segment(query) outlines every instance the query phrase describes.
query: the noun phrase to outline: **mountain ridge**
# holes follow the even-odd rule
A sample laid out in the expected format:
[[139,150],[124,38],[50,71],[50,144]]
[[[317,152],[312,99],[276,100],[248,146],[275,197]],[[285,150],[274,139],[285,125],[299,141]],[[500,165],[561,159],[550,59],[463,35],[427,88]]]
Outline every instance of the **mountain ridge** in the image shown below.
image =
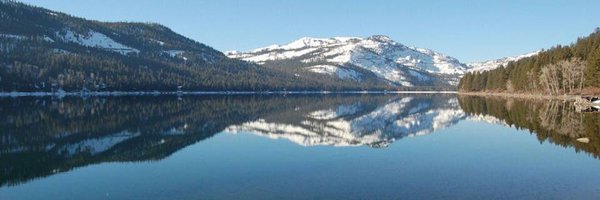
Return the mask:
[[[456,59],[446,55],[429,49],[406,46],[393,40],[389,37],[384,35],[374,35],[366,38],[354,37],[340,37],[322,38],[304,37],[283,45],[272,45],[245,52],[237,51],[224,52],[227,56],[264,65],[279,61],[287,61],[305,64],[304,69],[308,70],[325,65],[332,69],[341,69],[357,71],[357,68],[369,71],[382,80],[400,86],[410,87],[420,85],[432,85],[443,82],[456,81],[456,77],[466,72],[467,66]],[[360,71],[356,74],[364,75]],[[334,70],[329,70],[332,75]],[[318,74],[319,71],[312,70]],[[435,79],[440,79],[436,83]]]
[[[540,51],[514,56],[510,56],[480,62],[464,63],[457,59],[427,48],[421,48],[403,45],[384,35],[374,35],[367,38],[340,36],[326,38],[310,37],[303,37],[286,44],[275,44],[251,50],[243,51],[234,50],[225,52],[226,56],[251,62],[273,68],[282,67],[283,64],[299,65],[303,70],[315,73],[328,75],[342,79],[352,79],[360,82],[360,77],[366,74],[357,72],[356,68],[372,72],[376,78],[383,79],[383,81],[405,87],[411,87],[419,85],[436,86],[434,85],[456,86],[463,75],[470,72],[480,72],[492,70],[518,60],[537,55]],[[396,49],[387,48],[390,46]],[[431,81],[437,79],[437,82]]]

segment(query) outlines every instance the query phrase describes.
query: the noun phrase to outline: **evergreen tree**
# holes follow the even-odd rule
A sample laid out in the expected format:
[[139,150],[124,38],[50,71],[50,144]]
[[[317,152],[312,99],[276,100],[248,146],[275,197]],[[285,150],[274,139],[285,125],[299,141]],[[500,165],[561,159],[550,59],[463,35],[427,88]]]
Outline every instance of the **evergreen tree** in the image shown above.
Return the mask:
[[597,49],[590,54],[588,58],[585,73],[586,86],[596,87],[600,87],[600,47],[598,47]]

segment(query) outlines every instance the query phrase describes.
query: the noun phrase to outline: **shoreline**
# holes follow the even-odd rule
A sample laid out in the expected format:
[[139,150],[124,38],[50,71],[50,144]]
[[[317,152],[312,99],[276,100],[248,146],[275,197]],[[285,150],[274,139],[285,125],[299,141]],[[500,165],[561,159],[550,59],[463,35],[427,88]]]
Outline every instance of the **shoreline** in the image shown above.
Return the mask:
[[528,99],[549,100],[557,100],[574,101],[581,98],[581,95],[553,95],[535,94],[513,93],[501,93],[481,92],[457,92],[458,95],[474,96],[489,97],[504,97],[511,98]]
[[180,96],[185,95],[267,95],[280,94],[284,95],[289,94],[457,94],[457,91],[371,91],[367,90],[365,91],[177,91],[173,92],[147,91],[117,91],[95,92],[0,92],[0,98],[5,97],[55,97],[78,96],[85,97],[108,96],[148,96],[171,95],[176,95]]

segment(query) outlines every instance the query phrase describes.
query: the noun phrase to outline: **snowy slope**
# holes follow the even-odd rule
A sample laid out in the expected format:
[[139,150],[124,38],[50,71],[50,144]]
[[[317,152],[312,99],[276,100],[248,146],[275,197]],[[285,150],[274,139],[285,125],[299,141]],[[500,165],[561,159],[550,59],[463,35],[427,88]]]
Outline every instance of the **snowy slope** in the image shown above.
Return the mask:
[[125,55],[129,53],[139,53],[140,51],[134,48],[129,47],[115,41],[111,38],[101,33],[93,31],[89,31],[88,33],[84,34],[80,34],[70,30],[64,30],[66,31],[57,32],[56,35],[61,38],[65,41],[75,43],[84,46],[98,48],[116,52]]
[[537,52],[534,52],[517,56],[500,58],[501,59],[490,60],[481,62],[477,62],[468,64],[469,69],[468,72],[487,71],[492,70],[497,68],[500,66],[505,66],[509,63],[515,61],[525,58],[534,56],[540,53],[540,51],[535,51]]
[[[362,76],[358,69],[372,73],[378,77],[392,83],[404,86],[423,85],[423,82],[432,83],[436,76],[460,76],[468,70],[466,65],[453,58],[428,49],[409,47],[396,42],[386,36],[377,35],[366,38],[353,37],[315,38],[305,37],[285,45],[274,45],[246,52],[230,51],[225,54],[230,57],[263,64],[275,61],[286,61],[305,64],[306,69],[320,74],[322,70],[310,70],[327,64],[330,71],[337,71],[336,67],[351,70],[342,74],[352,73],[356,77]],[[338,77],[342,78],[338,72]],[[333,75],[336,73],[328,73]]]

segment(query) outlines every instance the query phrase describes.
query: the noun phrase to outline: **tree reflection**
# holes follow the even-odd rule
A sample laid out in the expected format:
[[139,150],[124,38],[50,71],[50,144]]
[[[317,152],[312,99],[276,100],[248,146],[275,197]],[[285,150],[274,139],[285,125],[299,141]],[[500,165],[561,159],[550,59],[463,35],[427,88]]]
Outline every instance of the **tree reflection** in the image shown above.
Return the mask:
[[[572,102],[555,100],[546,100],[518,99],[491,97],[459,96],[460,107],[469,115],[490,115],[503,121],[508,125],[512,126],[518,129],[526,129],[535,134],[540,142],[548,141],[554,144],[564,147],[572,147],[578,152],[582,151],[591,155],[596,158],[600,158],[600,115],[593,113],[587,113],[577,112]],[[577,141],[578,138],[589,138],[590,142],[585,143]]]

